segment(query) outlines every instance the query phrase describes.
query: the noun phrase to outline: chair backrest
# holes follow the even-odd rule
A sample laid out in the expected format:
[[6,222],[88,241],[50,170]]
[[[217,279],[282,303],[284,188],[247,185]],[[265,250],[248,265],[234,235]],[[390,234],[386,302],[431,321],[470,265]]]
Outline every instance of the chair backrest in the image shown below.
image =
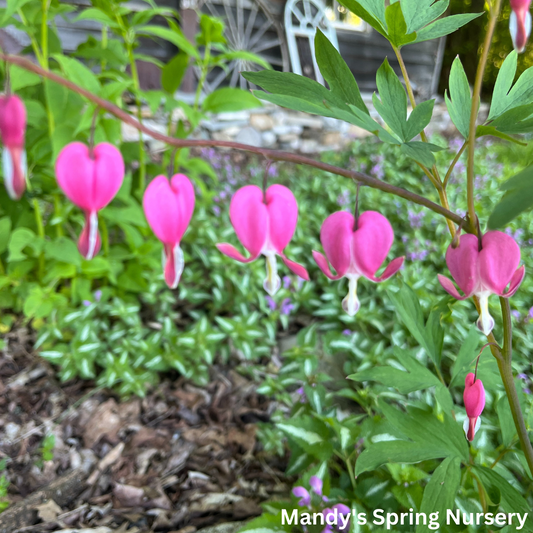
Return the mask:
[[284,23],[292,69],[294,73],[307,76],[324,85],[324,80],[315,61],[314,39],[317,27],[323,32],[334,46],[338,49],[338,41],[335,29],[326,15],[326,8],[321,0],[287,0],[284,13]]

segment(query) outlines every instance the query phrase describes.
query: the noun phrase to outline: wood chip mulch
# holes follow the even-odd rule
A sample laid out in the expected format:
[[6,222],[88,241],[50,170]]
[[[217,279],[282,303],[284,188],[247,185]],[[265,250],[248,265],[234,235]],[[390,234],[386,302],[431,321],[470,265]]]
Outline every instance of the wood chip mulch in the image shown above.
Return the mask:
[[[277,405],[256,392],[257,385],[230,368],[213,366],[210,384],[200,388],[182,378],[163,377],[162,382],[143,399],[134,397],[124,401],[107,389],[99,389],[90,381],[75,380],[62,384],[57,381],[53,368],[31,351],[31,337],[23,327],[7,335],[8,349],[0,353],[0,461],[5,460],[10,507],[0,515],[0,533],[36,531],[61,531],[70,528],[98,528],[135,533],[155,531],[193,533],[198,529],[218,523],[247,520],[261,514],[261,501],[286,497],[290,490],[290,481],[283,477],[287,458],[272,457],[265,453],[256,437],[257,422],[268,422]],[[42,447],[44,435],[55,435],[53,459],[43,461]]]

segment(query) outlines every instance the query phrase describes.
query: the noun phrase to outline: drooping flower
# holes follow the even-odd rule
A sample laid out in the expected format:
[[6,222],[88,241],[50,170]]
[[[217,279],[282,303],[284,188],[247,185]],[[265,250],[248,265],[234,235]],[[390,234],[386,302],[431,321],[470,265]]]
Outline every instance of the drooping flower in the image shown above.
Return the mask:
[[298,205],[292,192],[286,187],[275,183],[267,189],[266,194],[256,185],[247,185],[241,188],[233,195],[230,206],[230,219],[238,238],[246,250],[250,253],[250,257],[246,258],[232,245],[225,243],[217,244],[217,248],[223,253],[229,257],[244,263],[253,262],[261,253],[266,257],[267,267],[267,276],[264,282],[264,288],[270,295],[274,295],[281,286],[281,279],[277,272],[276,256],[279,255],[287,267],[293,272],[302,278],[308,281],[309,277],[305,268],[301,265],[288,259],[283,252],[293,236],[296,227],[298,215]]
[[450,295],[459,300],[463,300],[474,295],[479,299],[480,315],[476,325],[487,336],[494,328],[494,321],[488,310],[488,299],[491,294],[496,294],[503,297],[508,298],[516,293],[525,274],[525,266],[518,268],[520,260],[520,248],[513,238],[501,231],[488,231],[482,238],[480,251],[478,236],[467,234],[460,237],[459,245],[455,248],[450,244],[446,253],[446,262],[452,276],[465,296],[461,296],[450,279],[442,275],[438,275],[439,282]]
[[476,377],[473,373],[469,373],[466,377],[465,382],[465,388],[463,398],[467,415],[467,419],[465,419],[464,428],[466,436],[470,442],[474,440],[475,435],[479,428],[481,423],[480,417],[485,405],[485,392],[482,381]]
[[[356,291],[358,279],[362,276],[374,282],[381,282],[391,277],[400,269],[404,261],[404,257],[398,257],[391,261],[380,277],[376,277],[376,272],[380,268],[390,249],[394,238],[393,230],[387,218],[375,211],[366,211],[359,216],[356,228],[354,216],[348,212],[340,211],[329,215],[321,227],[320,239],[326,255],[313,250],[313,256],[319,267],[326,276],[335,281],[345,276],[349,281],[349,292],[342,302],[343,309],[352,317],[356,314],[360,306]],[[336,276],[332,273],[328,264],[328,260],[336,271]]]
[[98,211],[107,206],[118,192],[122,184],[125,171],[124,162],[120,151],[114,146],[108,143],[101,143],[91,148],[80,142],[73,142],[64,147],[58,156],[55,167],[58,184],[69,200],[82,209],[85,215],[86,221],[78,242],[78,249],[83,257],[88,260],[92,259],[98,252],[101,246],[101,241],[98,229]]
[[296,498],[300,498],[298,502],[298,505],[302,507],[305,506],[305,507],[309,507],[311,502],[311,496],[307,490],[302,486],[298,486],[293,488],[292,493]]
[[163,175],[157,176],[148,186],[145,192],[143,200],[144,211],[149,224],[158,239],[164,244],[163,257],[163,266],[165,282],[172,289],[177,288],[184,266],[184,260],[183,253],[180,247],[180,242],[190,222],[195,207],[195,195],[194,188],[188,177],[182,174],[175,174],[170,181]]
[[0,132],[4,146],[2,158],[5,186],[10,198],[17,200],[21,198],[25,190],[26,186],[27,167],[26,152],[24,148],[26,124],[26,109],[21,99],[16,95],[12,94],[0,97]]
[[531,15],[529,10],[530,8],[531,0],[510,0],[510,3],[512,11],[510,15],[509,24],[510,32],[515,50],[519,53],[522,53],[526,47],[527,41],[531,32]]

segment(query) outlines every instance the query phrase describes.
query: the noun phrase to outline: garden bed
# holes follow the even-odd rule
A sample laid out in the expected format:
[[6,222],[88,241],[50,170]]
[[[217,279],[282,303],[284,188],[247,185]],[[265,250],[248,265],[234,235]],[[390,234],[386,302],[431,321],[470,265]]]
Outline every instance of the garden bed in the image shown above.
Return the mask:
[[[1,515],[0,530],[11,532],[35,524],[35,530],[53,531],[77,527],[107,527],[124,531],[184,531],[191,533],[200,528],[223,522],[246,520],[261,513],[260,502],[289,492],[290,484],[285,482],[283,460],[266,456],[256,438],[257,422],[267,422],[277,404],[256,393],[256,385],[229,367],[212,366],[210,384],[203,388],[171,375],[164,376],[159,386],[142,399],[135,397],[122,401],[109,390],[96,387],[92,381],[75,380],[59,384],[52,368],[31,351],[32,339],[27,329],[21,327],[8,335],[9,347],[0,355],[1,425],[0,458],[5,459],[10,481],[8,492],[11,507]],[[71,483],[73,471],[79,481],[59,503],[42,499],[30,511],[22,509],[21,502],[30,499],[49,483]],[[55,442],[45,441],[43,435],[53,435]]]

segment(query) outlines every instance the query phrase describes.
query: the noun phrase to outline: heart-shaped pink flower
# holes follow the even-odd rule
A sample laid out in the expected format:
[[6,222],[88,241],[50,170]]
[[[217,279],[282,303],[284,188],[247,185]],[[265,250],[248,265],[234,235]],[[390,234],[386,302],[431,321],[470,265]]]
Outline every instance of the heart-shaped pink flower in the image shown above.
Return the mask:
[[17,200],[21,198],[26,188],[27,169],[26,152],[24,148],[26,124],[26,109],[21,99],[16,95],[0,96],[0,132],[4,146],[2,157],[5,186],[10,198]]
[[516,293],[525,275],[525,265],[519,268],[520,258],[520,248],[514,239],[505,233],[498,231],[488,231],[482,238],[480,251],[478,237],[471,234],[462,235],[456,248],[450,244],[446,253],[446,262],[452,276],[464,294],[462,297],[450,279],[442,275],[438,275],[439,282],[450,295],[459,300],[463,300],[474,295],[479,299],[480,315],[477,326],[487,336],[494,328],[494,321],[488,310],[488,298],[492,294],[508,298]]
[[473,441],[476,433],[480,426],[480,416],[485,406],[485,392],[482,381],[476,377],[473,373],[469,373],[466,377],[465,382],[465,388],[463,398],[467,416],[464,426],[466,436],[469,441]]
[[[362,276],[374,282],[380,282],[389,278],[397,272],[403,264],[405,257],[399,257],[390,262],[380,277],[376,277],[376,272],[381,266],[389,252],[394,238],[394,233],[392,227],[386,217],[375,211],[366,211],[359,216],[356,229],[354,216],[346,211],[338,211],[327,217],[321,228],[320,237],[326,256],[313,250],[313,257],[319,267],[327,277],[335,281],[345,276],[349,281],[349,291],[347,296],[343,299],[342,306],[346,313],[353,317],[357,312],[360,305],[357,296],[357,281]],[[336,274],[331,272],[328,262],[335,268]]]
[[124,162],[120,151],[114,146],[108,143],[100,143],[92,149],[80,142],[73,142],[64,147],[58,156],[55,167],[58,184],[69,200],[82,209],[86,217],[86,221],[78,242],[78,249],[83,257],[88,260],[92,259],[99,251],[101,244],[98,228],[98,221],[97,212],[109,204],[121,187],[125,171]]
[[143,206],[146,217],[150,226],[157,237],[164,244],[163,257],[163,268],[165,281],[169,287],[173,289],[177,287],[184,268],[184,260],[183,253],[180,247],[180,242],[190,222],[195,207],[195,195],[194,188],[188,177],[182,174],[175,174],[170,181],[163,175],[157,176],[148,186],[143,197]]
[[226,255],[241,262],[247,263],[255,260],[261,254],[265,255],[267,262],[267,276],[264,282],[264,288],[270,295],[274,295],[281,286],[281,280],[277,273],[276,257],[278,254],[289,269],[302,278],[308,281],[309,277],[305,268],[301,265],[288,259],[283,252],[290,241],[296,228],[298,215],[298,205],[293,193],[285,186],[276,184],[269,187],[265,195],[258,186],[248,185],[241,188],[233,195],[230,206],[230,219],[238,238],[246,250],[250,253],[250,257],[246,258],[232,245],[225,243],[217,244],[217,248]]

